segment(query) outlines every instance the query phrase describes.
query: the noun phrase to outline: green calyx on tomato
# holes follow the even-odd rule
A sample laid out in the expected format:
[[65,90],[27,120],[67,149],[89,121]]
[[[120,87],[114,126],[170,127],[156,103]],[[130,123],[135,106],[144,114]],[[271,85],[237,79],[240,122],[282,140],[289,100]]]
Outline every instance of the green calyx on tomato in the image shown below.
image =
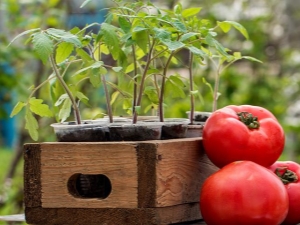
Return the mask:
[[258,118],[257,117],[252,115],[251,113],[247,112],[238,112],[237,114],[239,118],[239,120],[243,123],[250,129],[257,129],[261,126],[260,125],[258,121]]
[[296,182],[298,181],[298,177],[295,172],[294,172],[290,170],[286,167],[278,167],[280,168],[276,168],[275,173],[281,180],[284,184],[287,184],[291,183]]

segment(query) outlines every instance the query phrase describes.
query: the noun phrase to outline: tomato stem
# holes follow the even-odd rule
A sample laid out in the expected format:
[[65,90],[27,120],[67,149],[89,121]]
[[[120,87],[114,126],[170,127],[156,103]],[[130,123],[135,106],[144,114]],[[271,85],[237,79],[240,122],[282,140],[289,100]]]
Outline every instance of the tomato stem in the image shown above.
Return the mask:
[[261,126],[260,125],[258,121],[258,118],[252,115],[251,113],[247,112],[238,112],[237,114],[239,118],[239,120],[243,123],[250,129],[257,129]]
[[275,172],[276,174],[281,180],[284,184],[288,184],[293,182],[297,182],[298,180],[298,176],[292,171],[288,169],[286,168],[288,167],[278,167],[280,168],[276,168]]

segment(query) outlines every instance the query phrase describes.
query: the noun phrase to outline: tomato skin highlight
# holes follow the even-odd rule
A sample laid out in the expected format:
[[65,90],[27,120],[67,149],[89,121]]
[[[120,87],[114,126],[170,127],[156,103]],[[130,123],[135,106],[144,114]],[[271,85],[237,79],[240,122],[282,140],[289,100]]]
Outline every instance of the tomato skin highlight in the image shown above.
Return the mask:
[[280,169],[285,168],[295,173],[298,179],[296,181],[289,183],[285,184],[285,187],[287,191],[289,199],[289,210],[287,216],[283,222],[282,225],[295,225],[299,223],[300,223],[300,166],[298,163],[291,161],[278,161],[274,163],[274,164],[270,166],[270,170],[276,173],[276,169]]
[[[249,160],[266,167],[272,165],[281,156],[284,146],[285,138],[283,129],[273,114],[266,109],[258,106],[244,105],[238,106],[230,105],[213,112],[206,122],[203,129],[203,144],[208,157],[216,166],[220,168],[232,162],[242,160]],[[237,113],[240,112],[248,112],[257,118],[260,125],[258,129],[251,129],[241,122]]]
[[279,225],[285,218],[288,212],[288,196],[285,187],[278,177],[268,169],[250,161],[239,161],[228,164],[224,167],[206,179],[200,192],[200,210],[204,220],[209,225],[220,225],[224,224],[237,225]]

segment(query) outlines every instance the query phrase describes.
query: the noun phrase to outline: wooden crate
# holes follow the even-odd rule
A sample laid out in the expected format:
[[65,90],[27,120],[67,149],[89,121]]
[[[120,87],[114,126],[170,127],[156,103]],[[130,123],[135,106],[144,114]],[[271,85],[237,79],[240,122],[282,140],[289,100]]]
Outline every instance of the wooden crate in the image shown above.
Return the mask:
[[[84,143],[41,143],[24,145],[24,187],[25,215],[27,223],[39,225],[68,224],[110,225],[127,224],[133,225],[138,224],[146,225],[155,224],[169,224],[202,219],[199,210],[199,191],[205,179],[218,169],[208,160],[203,150],[201,138],[182,139],[136,142],[106,142]],[[97,183],[99,187],[103,185],[106,194],[90,198],[77,193],[79,174],[86,176],[100,176],[108,178],[109,182]]]

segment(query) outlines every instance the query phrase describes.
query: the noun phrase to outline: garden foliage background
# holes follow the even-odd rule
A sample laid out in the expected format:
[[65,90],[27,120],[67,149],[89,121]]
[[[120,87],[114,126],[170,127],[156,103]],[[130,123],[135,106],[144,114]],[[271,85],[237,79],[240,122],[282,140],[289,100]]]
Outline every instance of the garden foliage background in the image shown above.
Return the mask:
[[[200,14],[201,17],[208,17],[214,21],[231,20],[239,22],[248,30],[250,38],[247,40],[238,33],[232,30],[228,35],[219,38],[220,42],[225,46],[244,55],[252,56],[264,62],[263,64],[241,60],[237,62],[226,70],[221,76],[220,89],[221,94],[218,101],[218,108],[231,104],[239,105],[244,104],[258,105],[267,108],[278,118],[286,133],[286,145],[282,159],[300,161],[300,47],[300,1],[260,0],[253,1],[241,0],[182,0],[183,7],[194,6],[203,8]],[[4,103],[25,100],[32,82],[37,86],[42,78],[49,75],[50,68],[38,61],[30,46],[24,44],[25,39],[21,39],[8,48],[7,46],[11,39],[25,30],[39,27],[46,28],[51,27],[67,29],[67,24],[70,14],[69,0],[0,0],[0,63],[9,63],[14,71],[14,76],[9,76],[0,70],[0,93],[5,92],[4,97],[0,98],[0,116],[3,120],[8,116],[3,107]],[[5,147],[0,136],[0,215],[19,213],[23,213],[22,196],[22,158],[19,151],[24,143],[32,142],[24,128],[24,120],[21,114],[16,119],[18,139],[13,149]],[[206,65],[197,67],[196,82],[201,98],[197,99],[196,110],[203,111],[211,111],[212,105],[212,94],[208,84],[213,85],[215,69],[212,63],[207,61]],[[188,108],[189,98],[174,97],[167,100],[166,117],[184,116]],[[105,111],[102,107],[104,100],[100,92],[88,92],[91,107],[84,109],[83,115],[87,118]],[[49,124],[53,123],[54,119],[40,119],[40,136],[39,141],[51,141],[55,140]],[[168,1],[157,1],[157,5],[164,2],[165,6],[171,8],[176,1],[170,0]],[[48,98],[48,89],[42,89],[36,94]],[[109,3],[98,0],[93,0],[97,2],[109,7]],[[179,72],[183,68],[173,68]]]

